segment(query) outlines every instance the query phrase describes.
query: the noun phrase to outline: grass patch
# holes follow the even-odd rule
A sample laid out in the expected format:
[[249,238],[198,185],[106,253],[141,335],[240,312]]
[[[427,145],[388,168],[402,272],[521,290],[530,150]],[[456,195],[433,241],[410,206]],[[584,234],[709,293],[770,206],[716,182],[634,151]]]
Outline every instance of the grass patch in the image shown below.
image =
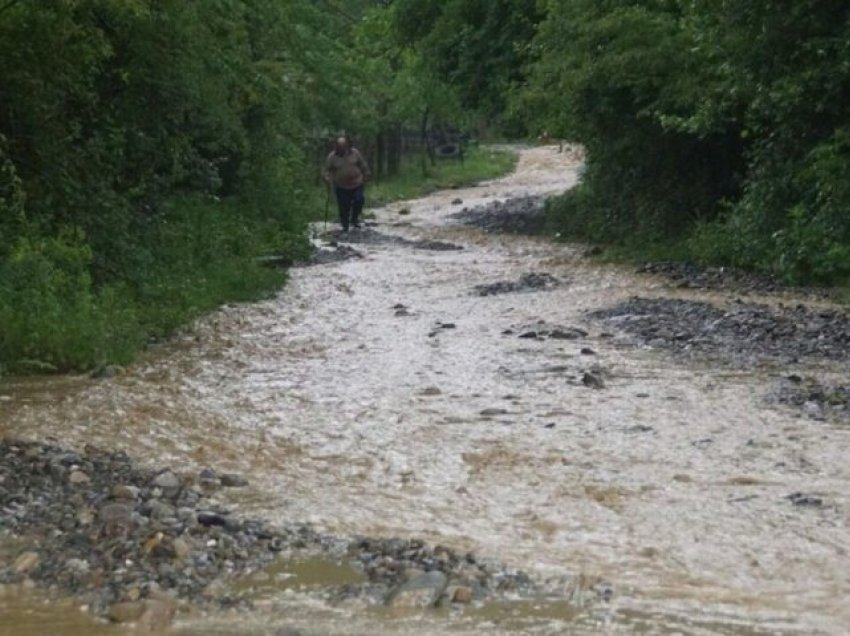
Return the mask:
[[599,256],[605,262],[635,264],[642,264],[647,262],[668,261],[693,262],[692,254],[688,250],[687,244],[683,241],[667,243],[630,243],[600,246],[602,250]]
[[397,176],[372,183],[367,189],[367,204],[371,207],[382,207],[395,201],[418,198],[435,191],[468,186],[510,173],[516,166],[518,155],[514,152],[493,150],[486,147],[472,147],[467,152],[463,163],[453,159],[439,160],[434,167],[427,162],[424,175],[422,160],[420,156],[408,157],[402,164],[400,172]]
[[133,264],[116,281],[96,284],[89,273],[94,256],[81,234],[65,233],[56,238],[20,240],[14,251],[0,262],[0,372],[41,373],[85,370],[103,364],[128,364],[149,343],[163,338],[199,316],[227,302],[246,302],[268,297],[287,280],[284,270],[263,267],[255,257],[271,250],[296,257],[307,251],[305,239],[281,230],[280,225],[238,201],[218,202],[197,197],[173,198],[167,207],[155,241],[134,247],[127,261]]

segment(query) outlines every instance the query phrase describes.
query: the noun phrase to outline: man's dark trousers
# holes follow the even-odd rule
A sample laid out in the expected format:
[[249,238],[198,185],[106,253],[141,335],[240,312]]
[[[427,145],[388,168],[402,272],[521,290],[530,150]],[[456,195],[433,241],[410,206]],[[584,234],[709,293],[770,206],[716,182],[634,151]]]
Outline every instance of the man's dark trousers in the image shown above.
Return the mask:
[[350,225],[359,226],[359,220],[365,201],[364,190],[364,186],[362,185],[352,189],[336,187],[335,191],[338,204],[339,212],[340,222],[344,231],[348,231]]

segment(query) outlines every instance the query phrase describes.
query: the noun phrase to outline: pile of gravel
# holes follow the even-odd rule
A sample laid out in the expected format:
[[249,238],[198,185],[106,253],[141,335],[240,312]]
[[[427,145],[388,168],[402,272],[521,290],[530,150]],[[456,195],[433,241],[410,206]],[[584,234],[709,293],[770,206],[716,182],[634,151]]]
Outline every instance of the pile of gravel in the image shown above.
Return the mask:
[[778,402],[801,410],[814,419],[820,420],[829,419],[850,422],[850,387],[838,384],[825,384],[811,378],[802,378],[793,374],[780,383],[777,396]]
[[687,289],[714,290],[731,290],[743,292],[754,292],[763,293],[780,291],[786,288],[784,284],[772,276],[726,267],[703,267],[692,263],[671,261],[647,262],[637,269],[637,273],[642,273],[666,276],[677,287]]
[[474,294],[482,297],[512,293],[530,292],[551,290],[559,286],[562,282],[548,273],[538,273],[532,272],[521,276],[517,281],[503,281],[487,284],[478,285],[474,287]]
[[701,355],[716,355],[736,364],[746,366],[762,361],[796,362],[804,358],[850,359],[850,314],[839,310],[812,310],[803,305],[773,308],[766,305],[737,302],[725,309],[703,302],[664,298],[652,299],[635,297],[612,308],[594,312],[590,316],[633,335],[639,342],[680,354]]
[[476,227],[488,233],[535,235],[542,232],[546,224],[545,198],[537,196],[510,199],[504,202],[497,201],[487,205],[471,209],[466,209],[449,217],[464,225]]

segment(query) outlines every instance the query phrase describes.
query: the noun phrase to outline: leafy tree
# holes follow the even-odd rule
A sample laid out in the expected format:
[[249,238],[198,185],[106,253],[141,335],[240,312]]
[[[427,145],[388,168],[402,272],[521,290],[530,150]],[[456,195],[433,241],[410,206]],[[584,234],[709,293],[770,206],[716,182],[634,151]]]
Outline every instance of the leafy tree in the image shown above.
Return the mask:
[[525,128],[522,118],[509,118],[506,107],[510,93],[523,81],[523,71],[537,23],[542,16],[537,0],[449,0],[442,2],[431,0],[395,0],[395,28],[402,43],[415,46],[424,62],[440,80],[453,87],[465,109],[480,114],[488,124],[514,134],[521,133]]

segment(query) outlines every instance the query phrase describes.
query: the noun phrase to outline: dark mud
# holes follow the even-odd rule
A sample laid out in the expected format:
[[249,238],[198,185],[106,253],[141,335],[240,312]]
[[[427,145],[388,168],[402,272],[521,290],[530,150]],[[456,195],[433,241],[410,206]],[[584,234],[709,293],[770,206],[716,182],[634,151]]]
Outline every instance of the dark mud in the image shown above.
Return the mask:
[[430,251],[457,251],[464,250],[463,246],[440,241],[423,239],[419,240],[413,240],[380,232],[368,227],[360,229],[353,229],[348,232],[337,230],[326,233],[325,238],[342,245],[352,245],[393,246]]
[[703,302],[674,299],[652,299],[636,297],[612,308],[591,313],[590,317],[602,321],[631,335],[640,343],[684,355],[717,357],[738,366],[749,366],[763,362],[793,363],[808,358],[820,358],[843,361],[850,359],[850,315],[844,311],[810,309],[803,305],[773,308],[766,305],[737,302],[725,309]]
[[813,378],[805,378],[795,375],[791,375],[784,379],[779,385],[776,395],[777,402],[800,410],[813,419],[835,421],[845,424],[850,424],[850,387],[838,384],[824,384]]
[[324,265],[343,262],[351,260],[364,258],[364,255],[359,251],[347,245],[343,245],[336,243],[323,247],[313,247],[310,257],[308,259],[294,263],[294,267],[307,267],[317,265]]
[[547,273],[538,273],[532,272],[521,276],[517,281],[503,281],[475,286],[473,293],[478,296],[484,297],[503,294],[529,292],[544,291],[553,289],[563,284],[560,280]]
[[545,199],[542,197],[532,196],[509,199],[503,202],[497,201],[485,206],[464,210],[448,217],[465,225],[479,228],[488,233],[505,234],[537,235],[542,233],[546,224]]
[[323,589],[322,593],[328,600],[375,599],[391,604],[400,602],[401,588],[431,572],[440,589],[434,590],[433,603],[467,602],[509,592],[531,594],[537,589],[527,575],[474,556],[408,539],[337,538],[317,533],[308,525],[294,523],[286,527],[272,527],[260,520],[244,519],[213,501],[214,494],[222,488],[248,485],[239,475],[220,475],[208,469],[193,477],[167,470],[155,471],[137,467],[124,452],[110,452],[88,447],[81,453],[55,446],[19,441],[1,440],[0,449],[0,542],[16,546],[10,561],[0,568],[0,585],[30,582],[56,593],[76,595],[96,613],[120,622],[134,621],[153,608],[169,620],[173,613],[162,600],[231,606],[249,606],[229,584],[239,577],[268,568],[280,553],[318,555],[356,564],[367,582]]
[[521,339],[542,340],[580,340],[588,337],[588,332],[578,328],[548,323],[542,319],[536,322],[512,327],[502,332],[506,336],[516,336]]
[[686,262],[661,261],[645,263],[637,269],[637,273],[660,275],[666,277],[675,287],[685,289],[720,291],[731,291],[741,293],[773,293],[791,291],[800,296],[827,298],[833,294],[830,290],[821,288],[809,288],[793,287],[770,275],[751,272],[729,267],[705,267]]

